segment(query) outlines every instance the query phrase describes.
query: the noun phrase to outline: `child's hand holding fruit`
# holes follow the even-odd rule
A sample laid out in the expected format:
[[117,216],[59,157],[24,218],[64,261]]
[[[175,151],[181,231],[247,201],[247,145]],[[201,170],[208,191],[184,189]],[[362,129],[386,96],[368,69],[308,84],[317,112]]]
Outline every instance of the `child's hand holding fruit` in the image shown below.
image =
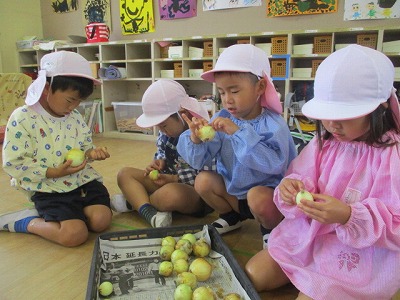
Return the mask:
[[87,159],[92,160],[104,160],[110,157],[110,155],[106,147],[99,147],[95,148],[87,150],[85,154]]
[[[281,200],[290,205],[295,205],[309,217],[325,224],[329,224],[338,223],[343,225],[349,220],[351,213],[351,207],[346,203],[336,198],[323,194],[316,194],[310,193],[306,190],[303,182],[299,180],[288,178],[284,178],[278,186],[280,192]],[[318,202],[314,200],[318,198]]]

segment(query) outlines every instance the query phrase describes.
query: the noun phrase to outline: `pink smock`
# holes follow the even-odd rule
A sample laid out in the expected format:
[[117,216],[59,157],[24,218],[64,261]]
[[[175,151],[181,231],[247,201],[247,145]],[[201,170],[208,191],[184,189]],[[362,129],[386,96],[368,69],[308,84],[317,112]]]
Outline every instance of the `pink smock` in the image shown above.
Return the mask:
[[296,205],[287,205],[280,198],[279,189],[275,191],[274,202],[286,218],[271,232],[268,248],[271,255],[281,267],[294,285],[303,293],[314,299],[339,299],[343,300],[356,299],[390,299],[400,287],[400,153],[399,136],[389,132],[386,137],[396,142],[395,146],[383,148],[372,147],[360,142],[342,142],[335,140],[325,141],[321,152],[316,137],[302,151],[289,167],[286,177],[302,180],[308,191],[329,195],[341,200],[351,206],[351,216],[346,224],[323,224],[306,216]]

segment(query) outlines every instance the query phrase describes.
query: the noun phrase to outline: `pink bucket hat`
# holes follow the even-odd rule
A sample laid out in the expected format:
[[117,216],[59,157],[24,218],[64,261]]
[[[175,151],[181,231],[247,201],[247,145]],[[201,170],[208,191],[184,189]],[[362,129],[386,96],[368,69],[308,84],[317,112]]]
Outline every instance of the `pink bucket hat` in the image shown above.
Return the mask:
[[166,79],[161,79],[151,84],[145,92],[142,99],[142,104],[143,114],[137,118],[136,123],[139,126],[145,128],[155,126],[166,120],[168,117],[177,112],[182,108],[189,110],[195,117],[200,117],[210,121],[208,112],[206,108],[194,98],[188,96],[183,86],[174,80]]
[[217,61],[213,70],[205,72],[200,77],[209,82],[215,82],[214,74],[217,72],[248,72],[265,79],[267,84],[265,92],[260,99],[261,105],[266,108],[277,113],[282,113],[282,107],[279,96],[270,77],[270,66],[267,54],[259,48],[251,44],[236,44],[229,47],[223,51]]
[[30,106],[38,102],[44,89],[46,82],[46,77],[65,76],[84,77],[92,80],[96,86],[102,82],[93,77],[89,62],[83,57],[75,52],[67,51],[57,51],[44,55],[41,60],[40,65],[40,70],[38,74],[38,78],[30,85],[27,91],[27,96],[25,100],[25,103]]
[[400,112],[398,100],[393,85],[395,73],[393,64],[387,56],[380,52],[367,47],[356,45],[350,45],[331,54],[319,65],[316,73],[314,85],[314,98],[303,105],[302,109],[302,113],[306,116],[312,119],[325,120],[343,120],[357,118],[368,114],[374,111],[381,103],[385,103],[388,99],[396,121],[398,128],[400,128]]

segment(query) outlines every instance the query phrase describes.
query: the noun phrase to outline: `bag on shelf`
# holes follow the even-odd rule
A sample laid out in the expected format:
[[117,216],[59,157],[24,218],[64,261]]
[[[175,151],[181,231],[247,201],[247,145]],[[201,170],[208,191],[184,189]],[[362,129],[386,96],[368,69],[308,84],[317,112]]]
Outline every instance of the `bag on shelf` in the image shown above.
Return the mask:
[[86,35],[87,39],[87,43],[106,42],[108,42],[110,33],[109,27],[104,23],[89,23],[85,28]]
[[314,96],[314,83],[312,82],[300,82],[295,86],[294,91],[295,97],[294,101],[300,102],[303,101],[307,101],[311,100]]

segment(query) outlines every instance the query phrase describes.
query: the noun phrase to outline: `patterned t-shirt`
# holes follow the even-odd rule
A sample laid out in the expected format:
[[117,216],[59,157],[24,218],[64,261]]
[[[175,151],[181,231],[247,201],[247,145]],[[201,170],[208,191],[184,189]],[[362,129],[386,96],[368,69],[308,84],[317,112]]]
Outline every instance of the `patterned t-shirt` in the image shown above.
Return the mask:
[[46,172],[49,167],[54,168],[62,164],[65,160],[66,153],[73,148],[78,148],[84,151],[93,148],[91,132],[79,112],[75,110],[69,115],[59,118],[54,117],[44,110],[40,104],[38,103],[32,106],[23,106],[16,109],[10,117],[7,126],[3,148],[3,170],[12,177],[17,186],[28,192],[41,191],[39,192],[58,193],[67,192],[75,189],[91,181],[96,180],[102,181],[101,175],[92,168],[88,163],[83,170],[73,174],[58,178],[46,178]]

